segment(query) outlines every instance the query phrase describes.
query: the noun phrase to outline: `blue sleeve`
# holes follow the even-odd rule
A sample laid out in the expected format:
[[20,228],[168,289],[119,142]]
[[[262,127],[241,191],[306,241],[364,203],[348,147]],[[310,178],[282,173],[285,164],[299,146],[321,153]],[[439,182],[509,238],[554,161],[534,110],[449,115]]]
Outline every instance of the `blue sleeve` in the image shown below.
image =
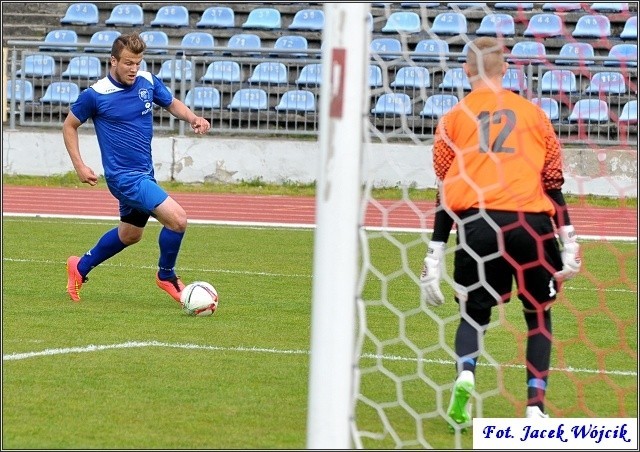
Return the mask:
[[166,108],[172,103],[173,99],[173,95],[160,79],[154,74],[152,74],[153,83],[154,87],[154,98],[153,102],[161,107]]
[[71,107],[71,111],[76,118],[82,123],[83,123],[94,116],[96,112],[96,104],[95,100],[96,92],[91,88],[87,88],[81,92],[77,99]]

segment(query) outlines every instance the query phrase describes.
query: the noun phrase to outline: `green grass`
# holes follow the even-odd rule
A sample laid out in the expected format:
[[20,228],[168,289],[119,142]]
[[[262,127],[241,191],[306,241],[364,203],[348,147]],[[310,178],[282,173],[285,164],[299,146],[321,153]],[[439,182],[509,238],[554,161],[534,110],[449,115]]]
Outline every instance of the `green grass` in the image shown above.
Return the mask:
[[[5,217],[3,223],[3,449],[296,449],[305,448],[311,309],[313,230],[189,225],[178,262],[179,273],[185,281],[204,280],[213,283],[220,293],[219,309],[212,317],[187,317],[171,299],[154,285],[159,224],[150,222],[142,241],[93,270],[77,304],[70,302],[65,291],[67,255],[83,253],[116,222]],[[380,412],[406,447],[417,447],[418,426],[431,448],[454,448],[456,437],[449,433],[437,407],[445,410],[454,373],[453,360],[438,341],[440,336],[452,347],[458,309],[446,284],[447,304],[433,311],[424,311],[418,301],[418,287],[402,268],[418,274],[426,246],[418,234],[369,232],[370,256],[361,301],[366,310],[367,332],[358,366],[362,369],[361,398],[356,405],[356,423],[360,430],[381,434],[381,440],[362,439],[366,448],[393,448],[399,446],[385,430]],[[566,285],[554,309],[555,344],[548,398],[550,413],[570,417],[637,417],[637,243],[584,242],[584,272]],[[516,298],[505,309],[502,323],[496,310],[493,326],[486,336],[486,351],[478,371],[476,409],[481,407],[483,417],[520,417],[524,411],[523,320]],[[471,448],[471,435],[462,435],[460,446]],[[6,360],[16,352],[35,356]],[[406,251],[406,265],[399,250]],[[397,404],[399,393],[405,405]]]

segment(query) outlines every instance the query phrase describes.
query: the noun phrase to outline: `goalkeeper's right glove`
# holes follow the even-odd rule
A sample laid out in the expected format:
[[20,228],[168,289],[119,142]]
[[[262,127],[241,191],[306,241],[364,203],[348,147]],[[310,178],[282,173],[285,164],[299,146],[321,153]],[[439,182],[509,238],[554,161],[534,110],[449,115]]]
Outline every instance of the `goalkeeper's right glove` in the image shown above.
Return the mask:
[[431,241],[428,246],[427,254],[424,259],[424,263],[420,279],[421,283],[421,287],[426,297],[426,302],[432,306],[439,306],[443,304],[445,300],[440,288],[440,284],[445,246],[445,242],[435,242]]
[[560,281],[568,280],[576,276],[580,270],[581,264],[580,249],[574,227],[571,225],[560,227],[558,232],[562,246],[561,255],[563,267],[562,269],[554,274],[555,278]]

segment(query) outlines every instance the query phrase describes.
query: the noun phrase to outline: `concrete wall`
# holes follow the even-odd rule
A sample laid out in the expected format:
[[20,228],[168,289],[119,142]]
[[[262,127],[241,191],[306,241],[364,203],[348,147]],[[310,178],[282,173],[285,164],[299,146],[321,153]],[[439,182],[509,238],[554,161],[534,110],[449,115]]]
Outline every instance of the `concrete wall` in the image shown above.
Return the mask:
[[[315,181],[318,173],[319,149],[316,141],[281,140],[258,137],[250,139],[187,136],[183,137],[155,136],[153,143],[153,152],[157,180],[164,181],[174,179],[181,182],[222,182],[229,183],[259,179],[274,183],[291,182],[310,183]],[[603,149],[565,149],[565,193],[590,194],[617,197],[637,197],[637,150],[607,148]],[[47,176],[66,173],[73,170],[60,131],[28,132],[4,129],[3,134],[3,174],[13,174]],[[435,188],[435,178],[431,163],[431,146],[420,146],[413,144],[373,144],[364,161],[365,170],[373,181],[374,186],[410,185],[419,188]],[[84,161],[98,174],[104,173],[95,134],[82,131],[80,135],[80,148]]]

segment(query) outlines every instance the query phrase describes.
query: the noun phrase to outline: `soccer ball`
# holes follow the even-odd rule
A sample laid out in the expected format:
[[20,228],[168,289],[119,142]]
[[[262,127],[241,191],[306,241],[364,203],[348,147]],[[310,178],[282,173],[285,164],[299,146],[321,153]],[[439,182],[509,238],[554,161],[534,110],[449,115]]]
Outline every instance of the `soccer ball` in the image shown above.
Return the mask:
[[210,316],[216,311],[218,304],[218,294],[216,289],[209,283],[202,281],[197,281],[187,285],[182,291],[180,299],[182,304],[183,311],[189,315],[194,316]]

